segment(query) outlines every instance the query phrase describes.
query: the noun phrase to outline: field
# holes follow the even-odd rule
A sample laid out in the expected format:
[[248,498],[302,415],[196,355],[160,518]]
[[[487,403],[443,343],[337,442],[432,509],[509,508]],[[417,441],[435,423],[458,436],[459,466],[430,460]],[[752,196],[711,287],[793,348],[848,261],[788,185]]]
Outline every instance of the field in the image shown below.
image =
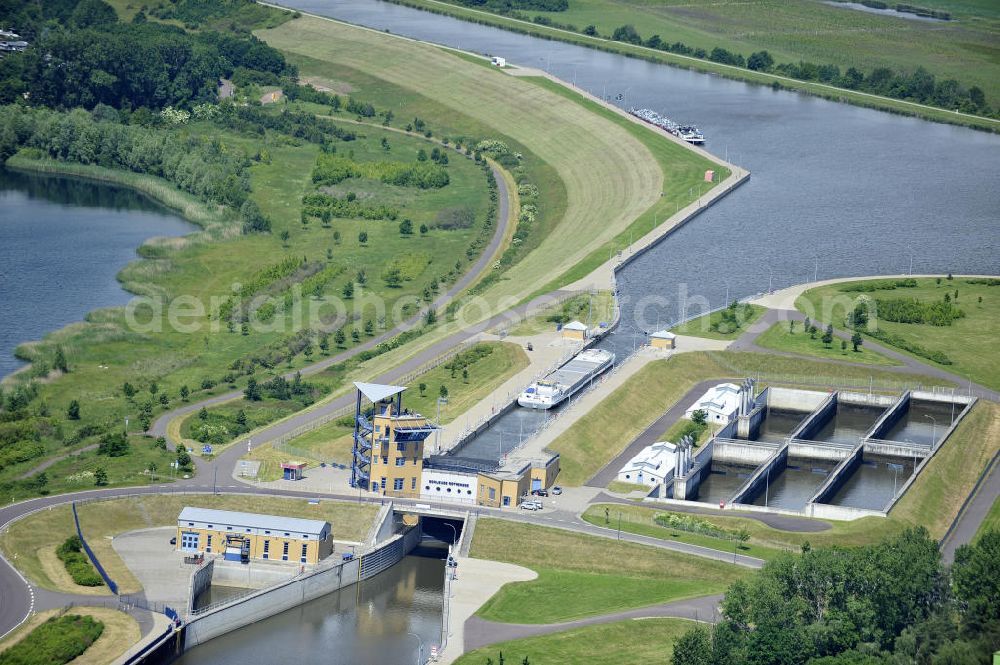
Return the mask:
[[[558,211],[540,240],[537,249],[520,259],[486,295],[495,302],[500,298],[523,298],[525,285],[542,285],[570,270],[622,231],[660,200],[665,184],[673,184],[667,194],[677,194],[680,182],[667,179],[656,159],[633,131],[613,121],[573,99],[558,86],[539,85],[461,58],[444,50],[309,16],[257,34],[274,47],[313,60],[309,73],[340,77],[343,69],[371,72],[387,83],[432,98],[435,103],[470,119],[455,117],[450,124],[462,132],[489,130],[497,137],[528,148],[533,155],[550,166],[565,188],[565,212]],[[711,164],[681,147],[659,139],[685,174],[678,179],[685,183]],[[544,192],[545,183],[534,183]],[[468,96],[475,90],[475,104]]]
[[867,388],[869,380],[891,386],[921,383],[928,386],[946,383],[932,378],[896,374],[880,370],[756,353],[717,352],[713,353],[696,352],[680,354],[668,360],[658,360],[649,363],[553,441],[549,448],[560,453],[561,471],[559,481],[565,485],[579,485],[584,483],[699,381],[712,378],[738,378],[744,376],[756,376],[764,380],[814,386],[847,385],[863,385]]
[[734,566],[636,544],[609,540],[561,530],[494,519],[481,519],[477,525],[470,556],[518,564],[538,571],[539,577],[532,581],[507,584],[476,613],[484,619],[512,623],[550,623],[597,615],[721,591],[746,572]]
[[651,618],[618,622],[568,630],[547,635],[504,642],[465,653],[455,661],[455,665],[482,665],[491,657],[495,663],[502,651],[506,662],[521,663],[525,659],[544,665],[576,665],[581,662],[590,665],[617,665],[624,662],[639,663],[670,662],[674,642],[692,627],[692,623],[684,620]]
[[764,348],[782,352],[787,352],[833,360],[841,360],[872,365],[900,365],[902,364],[862,345],[856,353],[848,339],[847,348],[843,350],[840,338],[834,337],[832,345],[828,348],[822,341],[823,330],[819,330],[814,338],[804,332],[800,323],[796,322],[796,330],[790,333],[788,323],[782,322],[775,324],[756,339],[756,344]]
[[[171,495],[167,494],[87,503],[77,507],[82,530],[93,550],[122,593],[138,593],[142,588],[112,547],[111,537],[128,531],[174,524],[182,507],[190,506],[252,512],[264,512],[277,515],[328,520],[333,526],[338,539],[359,540],[366,535],[378,507],[344,502],[328,501],[312,506],[304,500],[266,497],[229,495]],[[32,515],[11,525],[0,537],[0,546],[8,560],[16,561],[18,568],[33,582],[44,588],[57,591],[62,590],[47,574],[37,552],[57,546],[75,532],[71,510],[68,505],[61,505]]]
[[766,308],[756,305],[749,305],[751,314],[745,317],[739,317],[736,321],[736,325],[723,321],[723,311],[713,312],[691,320],[670,329],[676,334],[722,340],[732,340],[737,338],[742,334],[758,319],[766,312]]
[[[767,85],[775,84],[840,101],[996,131],[996,120],[911,104],[904,101],[758,72],[609,39],[614,29],[625,24],[636,26],[643,40],[658,34],[666,42],[680,41],[709,51],[718,46],[748,56],[753,51],[766,48],[778,63],[808,60],[820,64],[838,64],[842,72],[854,65],[867,73],[874,66],[889,66],[899,71],[912,72],[920,64],[941,79],[954,77],[966,86],[978,85],[985,91],[988,104],[995,108],[1000,95],[994,73],[997,64],[995,36],[1000,20],[993,4],[928,1],[922,5],[953,11],[958,21],[926,23],[902,18],[877,16],[840,7],[828,7],[806,0],[789,3],[771,0],[740,5],[732,3],[692,6],[677,2],[618,2],[614,0],[571,0],[568,12],[531,12],[527,21],[438,0],[393,0],[401,4],[534,35]],[[899,45],[890,52],[882,50],[884,41],[906,42],[919,34],[920,40]],[[567,30],[534,22],[534,16],[575,29]],[[592,23],[598,27],[599,36],[587,36],[579,32]],[[971,62],[983,63],[983,69],[975,72]],[[940,38],[961,41],[936,44]]]
[[[42,437],[45,456],[72,452],[96,442],[94,435],[70,436],[83,424],[121,422],[126,417],[136,425],[148,403],[151,418],[182,402],[182,387],[193,401],[246,383],[245,373],[232,371],[233,360],[277,356],[284,361],[257,367],[257,382],[365,341],[392,325],[392,317],[414,312],[430,283],[455,270],[455,256],[463,256],[459,269],[464,272],[466,249],[481,227],[490,201],[483,171],[470,160],[456,155],[447,166],[450,182],[445,188],[424,190],[357,178],[342,183],[358,200],[393,206],[417,228],[427,222],[428,233],[401,234],[398,220],[335,219],[327,225],[315,219],[304,225],[300,219],[302,195],[315,190],[310,177],[319,151],[315,145],[268,133],[262,136],[218,130],[210,122],[192,122],[183,130],[191,135],[217,138],[227,149],[267,155],[251,168],[253,195],[272,222],[273,234],[239,235],[232,223],[213,209],[198,204],[154,179],[94,167],[68,166],[69,173],[122,183],[147,192],[205,225],[206,231],[181,239],[148,243],[139,252],[146,258],[129,264],[118,277],[128,289],[165,303],[163,319],[147,324],[146,304],[137,309],[133,321],[120,308],[91,312],[86,321],[49,334],[44,342],[22,344],[19,355],[50,367],[56,344],[64,350],[71,371],[41,386],[42,398],[51,414],[64,418],[71,399],[80,399],[81,423],[64,425],[64,437]],[[232,331],[206,313],[238,284],[247,283],[285,259],[305,261],[290,277],[265,284],[257,295],[273,302],[293,302],[242,334],[238,327]],[[339,147],[360,164],[386,158],[413,163],[426,141],[375,127],[351,125],[358,138]],[[320,351],[317,336],[288,357],[300,331],[328,325],[338,320],[352,319],[341,345],[331,335],[328,352]],[[469,209],[475,221],[471,227],[448,230],[433,228],[440,211],[459,206]],[[165,471],[170,460],[163,456],[147,459],[127,457],[105,462],[134,474],[131,478],[114,477],[111,483],[135,482],[134,475],[152,462]],[[94,470],[95,459],[88,468],[61,463],[48,471],[49,491],[68,489],[65,476]],[[5,466],[0,475],[0,484],[12,481],[39,464],[37,458]],[[170,311],[181,301],[202,304],[201,314],[184,315],[175,326]],[[18,165],[50,171],[64,169],[60,163],[16,160]],[[307,293],[299,294],[288,281],[311,283],[314,274],[324,279]],[[401,283],[391,286],[383,277],[390,265],[400,268]],[[331,368],[324,383],[331,388],[344,379],[343,373]],[[126,381],[139,391],[132,399],[122,396]],[[352,299],[343,298],[347,283],[355,284]],[[366,244],[358,241],[361,230],[369,234]]]
[[[843,329],[847,312],[855,307],[857,297],[864,296],[873,299],[915,299],[922,303],[940,303],[947,294],[952,304],[963,312],[964,316],[945,326],[887,321],[884,317],[878,318],[878,330],[900,338],[909,344],[917,344],[930,351],[944,353],[953,364],[938,366],[945,370],[959,374],[994,390],[1000,389],[1000,354],[983,351],[996,347],[995,331],[1000,328],[1000,282],[978,283],[968,278],[956,277],[950,280],[943,276],[939,278],[916,278],[916,287],[885,289],[869,292],[847,291],[865,282],[840,283],[808,290],[796,302],[796,307],[816,319]],[[878,343],[889,345],[928,364],[935,363],[879,338]],[[891,280],[875,280],[881,286]]]
[[[72,608],[71,614],[91,617],[103,624],[103,630],[99,638],[95,641],[81,654],[71,661],[76,665],[103,665],[112,662],[140,639],[141,634],[138,623],[126,613],[103,607],[76,606]],[[50,618],[62,616],[64,609],[42,611],[33,615],[0,643],[0,654],[28,636],[32,631]]]

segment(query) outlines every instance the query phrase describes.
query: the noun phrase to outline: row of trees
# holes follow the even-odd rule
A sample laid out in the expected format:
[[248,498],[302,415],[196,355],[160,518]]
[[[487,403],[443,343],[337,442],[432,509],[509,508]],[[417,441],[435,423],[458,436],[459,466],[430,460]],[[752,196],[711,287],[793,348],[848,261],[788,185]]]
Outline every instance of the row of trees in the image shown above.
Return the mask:
[[[749,57],[718,47],[712,49],[696,48],[679,41],[669,42],[656,34],[644,40],[633,25],[623,25],[614,30],[610,39],[672,53],[699,58],[756,71],[773,73],[800,80],[820,82],[840,87],[967,112],[990,115],[992,111],[986,103],[984,92],[977,86],[966,87],[953,79],[939,80],[921,66],[910,72],[897,72],[887,67],[875,67],[868,75],[853,66],[842,73],[839,66],[832,64],[819,64],[803,61],[796,63],[776,63],[771,54],[765,50],[752,53]],[[592,36],[600,36],[595,26],[591,25],[584,28],[583,33]]]
[[250,160],[240,151],[226,150],[220,141],[180,136],[175,133],[120,123],[118,114],[110,107],[100,106],[89,112],[81,109],[63,113],[42,108],[31,109],[18,105],[0,106],[0,161],[4,160],[22,148],[36,149],[38,156],[135,172],[164,178],[185,191],[205,201],[238,207],[244,202],[250,189],[249,178]]
[[970,664],[988,662],[989,654],[1000,646],[1000,568],[995,564],[1000,553],[1000,531],[987,532],[976,544],[959,548],[952,568],[943,567],[937,545],[922,527],[906,531],[879,544],[854,548],[803,548],[802,556],[787,554],[767,563],[761,571],[730,586],[722,607],[722,620],[713,626],[694,628],[679,639],[673,657],[673,665],[825,665]]

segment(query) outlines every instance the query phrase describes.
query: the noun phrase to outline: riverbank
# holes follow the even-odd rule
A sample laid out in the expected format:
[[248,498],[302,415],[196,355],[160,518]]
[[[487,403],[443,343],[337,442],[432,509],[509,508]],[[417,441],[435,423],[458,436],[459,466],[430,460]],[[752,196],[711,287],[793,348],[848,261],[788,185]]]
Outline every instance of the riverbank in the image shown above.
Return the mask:
[[79,179],[131,188],[181,216],[186,220],[207,230],[235,219],[218,206],[210,206],[179,190],[166,181],[152,176],[98,166],[32,157],[23,151],[9,158],[5,165],[9,169],[37,173],[74,177]]
[[799,80],[779,75],[760,72],[688,56],[664,52],[657,49],[612,40],[498,15],[490,12],[462,7],[438,0],[386,0],[392,3],[545,39],[561,41],[607,52],[775,88],[792,90],[832,100],[901,115],[912,116],[939,122],[958,125],[995,133],[1000,132],[1000,120],[983,117],[841,88],[825,84]]

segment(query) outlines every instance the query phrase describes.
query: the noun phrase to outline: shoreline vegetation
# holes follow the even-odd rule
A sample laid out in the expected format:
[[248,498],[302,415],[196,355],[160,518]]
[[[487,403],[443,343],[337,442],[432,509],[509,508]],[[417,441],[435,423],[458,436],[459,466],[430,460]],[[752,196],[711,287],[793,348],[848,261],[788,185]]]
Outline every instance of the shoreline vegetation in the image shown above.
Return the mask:
[[829,100],[906,116],[972,128],[993,133],[1000,133],[1000,120],[870,93],[852,90],[814,81],[807,81],[692,56],[667,52],[639,44],[634,44],[596,35],[591,35],[502,15],[490,11],[459,6],[443,0],[386,0],[395,4],[544,39],[564,42],[598,50],[759,85],[805,93]]

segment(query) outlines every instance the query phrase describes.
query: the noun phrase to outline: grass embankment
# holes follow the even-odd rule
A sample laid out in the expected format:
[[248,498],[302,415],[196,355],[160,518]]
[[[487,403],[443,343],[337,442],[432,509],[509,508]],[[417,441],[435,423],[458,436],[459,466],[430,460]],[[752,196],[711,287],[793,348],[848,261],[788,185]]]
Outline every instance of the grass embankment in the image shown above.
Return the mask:
[[[314,61],[327,62],[327,72],[376,72],[377,80],[368,79],[369,85],[382,86],[386,84],[428,97],[450,112],[452,126],[488,128],[519,146],[529,146],[532,154],[550,166],[565,189],[565,209],[543,210],[544,224],[531,232],[538,247],[522,258],[483,296],[494,302],[501,298],[524,298],[525,289],[547,284],[554,276],[564,283],[574,278],[573,268],[589,260],[590,254],[616,238],[662,199],[665,183],[667,197],[683,196],[688,201],[688,182],[700,177],[713,163],[628,121],[611,119],[612,114],[556,84],[521,79],[470,62],[440,48],[389,37],[375,32],[307,16],[274,29],[257,33],[271,45]],[[661,162],[650,150],[648,142],[639,138],[643,133],[662,146],[658,149],[670,155],[672,172],[664,172]],[[548,182],[533,182],[544,193]]]
[[611,492],[621,494],[627,494],[636,491],[641,491],[646,492],[651,491],[649,487],[644,485],[615,480],[610,483],[609,484],[606,489]]
[[[889,340],[880,334],[875,341],[890,346],[919,360],[933,365],[934,361],[906,349],[916,344],[927,352],[944,354],[952,364],[939,364],[941,368],[961,375],[995,390],[1000,390],[1000,354],[983,352],[996,346],[995,331],[1000,330],[1000,279],[985,280],[960,277],[942,278],[918,278],[910,280],[878,279],[834,284],[809,290],[796,300],[796,307],[816,320],[846,329],[845,319],[862,297],[875,301],[915,300],[925,305],[943,303],[947,294],[951,306],[964,313],[963,317],[955,319],[948,325],[888,321],[882,314],[877,319],[878,330],[893,337]],[[915,283],[915,286],[897,286],[897,284]],[[862,327],[866,339],[872,339]]]
[[506,662],[521,663],[524,659],[544,665],[576,665],[583,662],[589,665],[618,665],[625,662],[638,663],[670,662],[675,641],[695,624],[686,620],[650,618],[617,622],[568,630],[552,634],[502,642],[465,653],[455,661],[455,665],[481,665],[491,658],[497,663],[501,651]]
[[[695,58],[572,31],[512,18],[436,0],[392,0],[397,3],[478,23],[495,26],[517,32],[572,43],[591,48],[758,84],[795,90],[834,100],[905,115],[912,115],[937,121],[996,131],[999,123],[994,119],[964,114],[896,99],[857,92],[816,82],[809,82]],[[830,45],[836,52],[839,39],[834,33],[810,31],[813,39],[803,40],[803,33],[798,29],[775,33],[769,24],[763,31],[741,32],[744,36],[753,35],[754,41],[733,48],[747,56],[757,43],[763,49],[774,49],[773,40],[790,37],[787,42],[812,48],[829,40]],[[684,5],[677,5],[678,20],[683,16],[702,19],[713,16],[713,12],[730,10],[732,5],[702,8],[697,12],[684,11]],[[629,5],[625,13],[631,17],[617,25],[630,24],[637,25],[643,38],[651,37],[653,33],[637,20],[634,12],[641,8]],[[532,16],[539,15],[558,23],[565,23],[565,13],[531,11]],[[887,19],[893,30],[905,30],[913,21],[891,17]],[[681,28],[672,28],[659,35],[672,43]],[[743,22],[723,20],[716,26],[728,31]],[[869,70],[887,54],[879,52],[877,61],[866,61],[860,68]],[[708,51],[722,41],[718,35],[710,35]],[[754,24],[773,15],[775,11],[768,11],[754,17]],[[914,68],[907,60],[896,69],[909,71]],[[997,86],[991,81],[984,89],[991,88],[995,99]],[[873,37],[878,48],[877,37],[887,31],[885,25]],[[813,9],[812,3],[800,1],[801,8]],[[765,40],[755,41],[761,33],[770,36]],[[991,28],[987,27],[981,34],[988,37]],[[606,34],[610,34],[618,26],[614,25]],[[644,9],[652,9],[654,5],[644,5]],[[575,26],[581,31],[587,24]],[[842,60],[839,54],[831,60]],[[958,80],[969,80],[964,74]],[[841,10],[850,17],[851,11]],[[615,3],[622,9],[625,3]],[[993,18],[985,24],[997,22]],[[620,11],[607,14],[619,15]],[[642,16],[643,21],[650,17]]]
[[657,360],[649,363],[553,441],[549,448],[560,453],[561,472],[558,480],[564,485],[580,485],[621,452],[624,448],[697,383],[703,380],[755,376],[773,382],[771,376],[783,382],[817,386],[864,385],[867,389],[869,378],[876,383],[899,384],[903,381],[928,385],[952,385],[931,377],[904,375],[875,369],[755,353],[719,352],[695,352],[676,355],[668,360]]
[[750,326],[766,312],[766,308],[758,305],[741,304],[734,308],[729,308],[701,316],[671,328],[672,333],[727,341],[735,339],[745,332]]
[[[745,529],[750,536],[745,553],[767,560],[784,551],[798,551],[806,541],[815,546],[841,545],[848,546],[868,544],[912,526],[925,526],[933,538],[941,538],[957,515],[962,504],[975,485],[982,471],[1000,448],[1000,405],[981,400],[958,426],[953,434],[928,464],[886,518],[870,517],[848,522],[829,521],[831,528],[824,531],[804,533],[778,530],[737,512],[727,511],[725,515],[700,515],[694,516],[732,533]],[[618,513],[622,513],[621,529],[633,533],[720,549],[732,549],[733,541],[665,527],[655,522],[656,515],[670,513],[668,508],[655,508],[617,504],[598,504],[589,507],[582,517],[592,524],[618,528]],[[1000,501],[993,506],[979,533],[1000,524]],[[605,524],[605,507],[610,511],[611,524]]]
[[[447,424],[468,410],[529,364],[528,357],[519,345],[502,342],[483,342],[475,345],[418,377],[404,396],[404,407],[433,419],[437,419],[438,411],[437,402],[442,386],[448,390],[447,404],[442,404],[440,411],[440,423]],[[292,439],[281,450],[266,444],[255,449],[244,458],[263,461],[258,477],[262,480],[274,480],[281,477],[280,463],[295,455],[310,463],[328,462],[347,463],[350,458],[353,430],[352,415],[333,421]],[[464,379],[463,370],[468,372],[468,379]],[[237,405],[229,405],[230,410],[237,409]],[[420,384],[427,385],[421,393]]]
[[989,512],[977,532],[976,537],[977,541],[985,532],[993,530],[1000,530],[1000,499],[997,499],[992,506]]
[[512,336],[528,336],[548,332],[553,332],[558,324],[564,324],[574,320],[578,320],[595,328],[602,322],[611,322],[614,317],[614,301],[610,291],[599,291],[593,294],[586,294],[575,296],[562,303],[548,307],[538,314],[527,318],[510,328],[507,332]]
[[[190,506],[249,512],[264,512],[273,515],[327,520],[332,524],[336,539],[359,540],[366,534],[377,511],[376,507],[348,502],[324,501],[316,505],[309,505],[305,499],[227,495],[157,495],[78,504],[78,513],[83,533],[95,554],[112,579],[118,584],[121,593],[138,593],[142,587],[112,547],[112,537],[131,530],[174,525],[181,508]],[[32,515],[11,525],[0,537],[0,547],[8,559],[33,582],[50,590],[75,592],[61,586],[47,574],[39,555],[40,550],[51,550],[75,532],[70,505],[61,505]]]
[[478,522],[471,549],[471,556],[523,565],[538,572],[538,579],[507,584],[476,612],[484,619],[512,623],[552,623],[603,614],[685,598],[720,592],[746,572],[731,565],[650,547],[555,529],[495,519],[483,519]]
[[822,342],[823,330],[817,332],[815,338],[804,331],[797,321],[795,331],[790,331],[788,323],[780,321],[772,326],[756,339],[756,344],[764,348],[833,360],[842,360],[873,365],[897,366],[902,364],[879,353],[866,348],[862,345],[858,350],[854,351],[850,341],[846,341],[845,349],[840,338],[834,337],[832,344],[828,346]]

